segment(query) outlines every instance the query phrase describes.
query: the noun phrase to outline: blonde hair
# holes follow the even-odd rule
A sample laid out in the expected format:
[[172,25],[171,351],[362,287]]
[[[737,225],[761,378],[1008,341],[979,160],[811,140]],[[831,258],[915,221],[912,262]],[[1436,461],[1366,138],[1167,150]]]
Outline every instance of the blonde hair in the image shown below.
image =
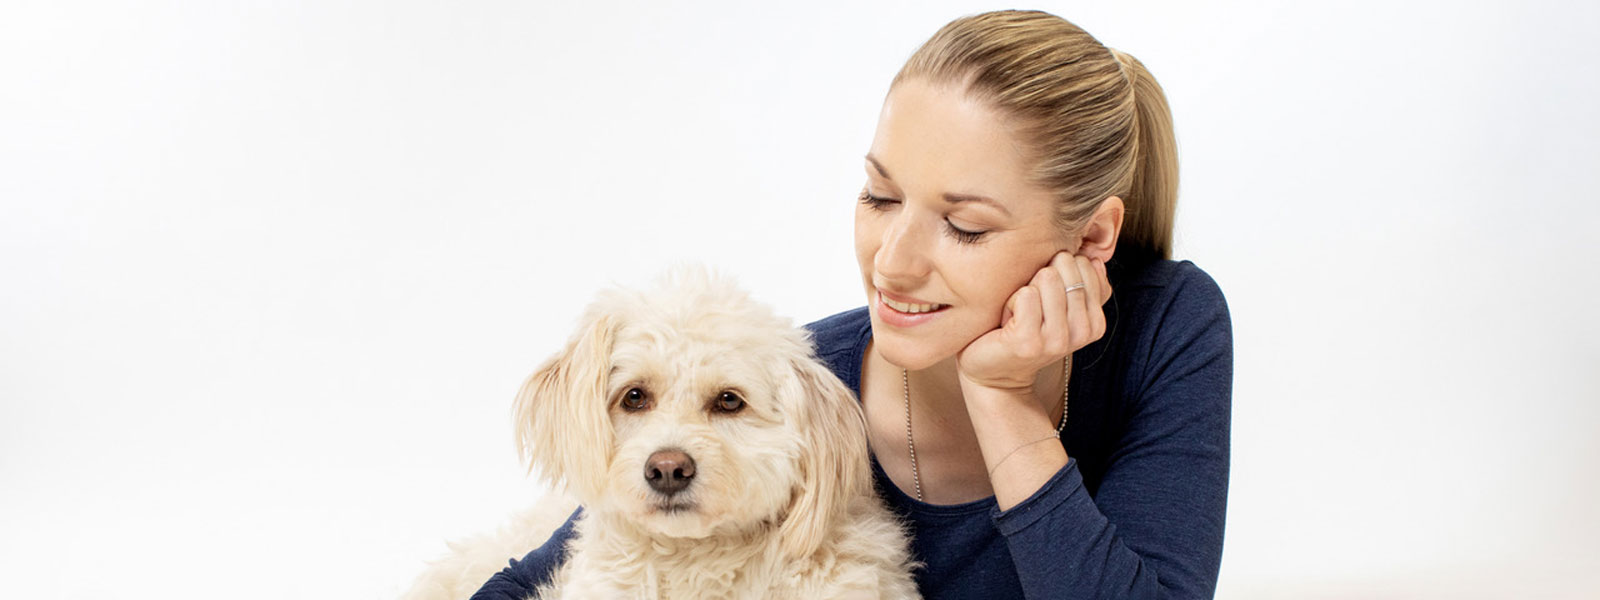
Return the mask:
[[1162,89],[1142,63],[1130,55],[1108,48],[1073,23],[1045,12],[1007,10],[962,17],[944,26],[912,55],[893,80],[890,89],[907,79],[923,79],[935,83],[954,84],[1015,120],[1036,163],[1035,183],[1055,192],[1059,200],[1058,222],[1070,231],[1083,227],[1102,202],[1110,196],[1121,196],[1127,210],[1115,253],[1118,259],[1171,258],[1178,178],[1176,147],[1170,111]]

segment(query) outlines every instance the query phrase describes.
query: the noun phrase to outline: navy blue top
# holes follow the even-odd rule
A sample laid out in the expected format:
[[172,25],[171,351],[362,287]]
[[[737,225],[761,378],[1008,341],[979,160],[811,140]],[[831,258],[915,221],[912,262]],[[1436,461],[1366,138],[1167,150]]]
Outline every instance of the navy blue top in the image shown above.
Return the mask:
[[[1228,479],[1232,368],[1231,321],[1223,294],[1212,278],[1189,261],[1156,260],[1131,269],[1112,260],[1107,266],[1114,293],[1106,306],[1107,334],[1074,354],[1070,417],[1062,440],[1070,461],[1032,496],[1006,511],[1000,511],[993,497],[958,505],[923,504],[896,487],[873,459],[878,494],[911,526],[913,558],[927,564],[915,577],[925,598],[1212,598],[1221,560]],[[872,330],[865,306],[808,324],[820,359],[859,396],[862,359]],[[493,577],[472,599],[476,600],[522,600],[565,559],[565,542],[574,533],[570,519],[548,542]]]

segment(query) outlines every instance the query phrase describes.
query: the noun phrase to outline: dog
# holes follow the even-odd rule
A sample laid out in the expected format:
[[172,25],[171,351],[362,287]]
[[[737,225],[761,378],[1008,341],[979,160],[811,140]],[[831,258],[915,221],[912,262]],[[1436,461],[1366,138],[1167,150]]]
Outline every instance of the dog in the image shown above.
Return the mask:
[[755,301],[728,280],[703,270],[679,269],[649,290],[610,289],[596,297],[565,347],[528,377],[514,401],[516,439],[525,461],[546,482],[583,505],[566,561],[534,598],[778,598],[918,598],[905,530],[872,490],[865,421],[854,394],[814,357],[808,334]]

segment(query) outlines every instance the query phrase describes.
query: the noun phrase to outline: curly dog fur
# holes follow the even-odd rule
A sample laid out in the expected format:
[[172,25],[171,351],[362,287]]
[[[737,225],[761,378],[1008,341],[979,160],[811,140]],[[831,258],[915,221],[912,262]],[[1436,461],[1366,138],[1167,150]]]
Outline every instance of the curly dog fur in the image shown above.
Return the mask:
[[[514,402],[517,439],[526,460],[543,479],[585,506],[567,560],[536,598],[917,598],[904,530],[872,491],[864,417],[853,394],[813,356],[808,334],[754,301],[728,281],[697,270],[679,270],[650,290],[608,290],[593,301],[567,346],[528,378]],[[457,547],[458,558],[473,551]]]

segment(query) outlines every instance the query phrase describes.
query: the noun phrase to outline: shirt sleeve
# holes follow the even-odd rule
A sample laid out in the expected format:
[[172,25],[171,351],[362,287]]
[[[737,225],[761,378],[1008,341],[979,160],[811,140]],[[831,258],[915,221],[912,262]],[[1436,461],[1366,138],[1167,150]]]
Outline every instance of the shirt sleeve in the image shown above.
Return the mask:
[[1092,498],[1073,459],[1031,497],[1004,512],[995,511],[995,525],[1005,537],[1026,598],[1213,598],[1221,560],[1228,481],[1232,375],[1231,320],[1221,291],[1209,276],[1195,268],[1182,280],[1153,335],[1138,387],[1129,388],[1132,410],[1127,429],[1110,456],[1101,484]]
[[539,586],[549,582],[555,572],[567,559],[567,543],[575,534],[575,522],[582,513],[581,507],[572,514],[564,525],[557,529],[543,545],[529,553],[520,561],[512,559],[507,568],[497,573],[472,596],[470,600],[527,600]]

